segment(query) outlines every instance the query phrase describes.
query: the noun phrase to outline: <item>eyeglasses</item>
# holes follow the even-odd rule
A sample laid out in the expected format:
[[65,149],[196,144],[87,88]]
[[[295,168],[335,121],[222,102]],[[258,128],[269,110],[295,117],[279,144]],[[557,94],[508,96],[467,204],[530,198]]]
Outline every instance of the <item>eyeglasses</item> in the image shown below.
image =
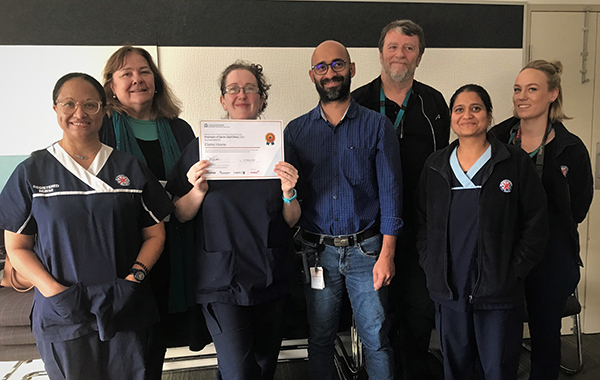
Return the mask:
[[80,106],[81,108],[86,114],[91,115],[97,114],[100,110],[103,104],[99,101],[93,100],[87,100],[83,102],[77,102],[73,100],[69,99],[65,99],[57,102],[57,104],[62,113],[68,115],[73,114],[76,110],[77,106]]
[[329,65],[334,72],[339,72],[343,71],[346,65],[347,61],[343,60],[335,60],[330,64],[323,63],[319,63],[311,67],[311,69],[318,75],[325,75],[329,69]]
[[243,87],[241,87],[237,85],[233,85],[224,89],[223,95],[224,94],[239,94],[241,90],[245,94],[256,94],[260,92],[259,88],[257,86],[253,85],[247,85]]

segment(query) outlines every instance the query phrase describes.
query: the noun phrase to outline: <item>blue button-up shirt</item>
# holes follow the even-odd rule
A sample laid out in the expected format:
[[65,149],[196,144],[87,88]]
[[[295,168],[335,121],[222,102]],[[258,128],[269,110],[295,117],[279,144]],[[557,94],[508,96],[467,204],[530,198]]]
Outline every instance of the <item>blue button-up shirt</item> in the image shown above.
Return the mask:
[[380,232],[387,235],[398,235],[401,228],[402,188],[399,146],[392,124],[386,117],[359,105],[352,99],[348,110],[338,125],[334,126],[326,120],[319,105],[310,112],[295,119],[289,123],[284,132],[287,159],[297,167],[300,177],[297,185],[298,197],[301,201],[302,214],[299,225],[308,231],[330,235],[349,235],[366,229],[380,222]]

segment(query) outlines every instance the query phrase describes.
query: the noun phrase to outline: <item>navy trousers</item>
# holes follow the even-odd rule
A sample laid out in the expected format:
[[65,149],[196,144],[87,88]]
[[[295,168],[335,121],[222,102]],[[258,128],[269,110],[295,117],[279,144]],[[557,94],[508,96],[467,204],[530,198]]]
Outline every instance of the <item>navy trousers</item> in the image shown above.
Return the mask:
[[75,379],[98,380],[144,380],[146,375],[146,358],[148,334],[148,328],[133,331],[119,332],[111,339],[107,341],[100,341],[97,331],[72,340],[57,342],[49,342],[37,341],[37,346],[49,377],[52,380],[70,380]]
[[202,309],[217,352],[218,362],[217,380],[273,380],[281,344],[284,321],[284,315],[288,297],[287,296],[252,306],[242,306],[215,302],[202,305]]
[[463,380],[472,378],[475,366],[480,362],[483,372],[482,377],[488,380],[517,380],[519,359],[521,348],[523,325],[523,308],[519,307],[511,309],[490,310],[456,311],[449,307],[436,304],[436,322],[440,343],[440,347],[444,356],[444,368],[445,380]]

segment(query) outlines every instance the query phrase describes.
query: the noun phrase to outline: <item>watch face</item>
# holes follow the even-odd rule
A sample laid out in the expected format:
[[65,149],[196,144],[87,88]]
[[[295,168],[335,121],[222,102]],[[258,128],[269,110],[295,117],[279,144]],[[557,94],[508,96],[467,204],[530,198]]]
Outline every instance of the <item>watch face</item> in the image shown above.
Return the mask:
[[136,270],[133,274],[135,279],[141,282],[142,281],[144,280],[146,276],[144,271],[140,270]]

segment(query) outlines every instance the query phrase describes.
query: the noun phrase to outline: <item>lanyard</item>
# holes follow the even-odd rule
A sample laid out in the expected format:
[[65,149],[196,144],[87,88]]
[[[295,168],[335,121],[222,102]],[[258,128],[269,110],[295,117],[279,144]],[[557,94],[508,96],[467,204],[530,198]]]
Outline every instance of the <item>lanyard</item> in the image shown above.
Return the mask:
[[[396,131],[403,118],[406,108],[409,99],[412,92],[412,86],[407,93],[405,98],[401,106],[394,123],[394,128]],[[380,87],[380,114],[386,117],[385,106],[385,94],[383,88],[384,87]],[[400,134],[400,138],[402,138],[403,132],[403,128],[401,128]]]
[[[543,172],[543,168],[544,154],[546,142],[549,135],[553,128],[550,122],[546,131],[544,135],[540,146],[533,151],[527,154],[532,158],[537,154],[536,161],[536,171],[541,179]],[[510,137],[508,143],[521,147],[521,139],[520,122],[512,128]]]

